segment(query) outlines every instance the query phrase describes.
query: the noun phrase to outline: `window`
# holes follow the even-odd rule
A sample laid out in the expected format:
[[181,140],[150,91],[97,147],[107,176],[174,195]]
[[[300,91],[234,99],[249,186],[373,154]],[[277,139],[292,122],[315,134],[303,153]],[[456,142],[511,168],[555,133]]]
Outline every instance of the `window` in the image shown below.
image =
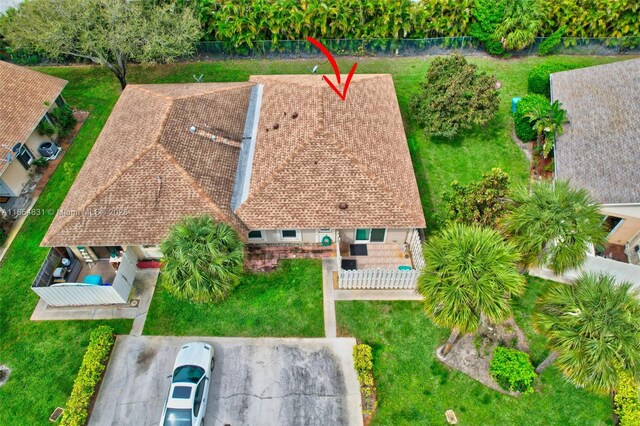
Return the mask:
[[357,229],[356,231],[355,240],[358,241],[369,241],[370,235],[370,229]]
[[64,101],[61,95],[59,95],[55,100],[55,104],[59,107],[64,105],[65,102]]
[[386,228],[372,228],[374,229],[366,228],[362,228],[360,229],[356,229],[355,240],[358,242],[384,242],[386,234]]
[[329,228],[321,228],[319,229],[320,233],[331,233],[331,229]]
[[164,426],[191,426],[191,410],[187,409],[180,409],[168,408],[166,409]]
[[297,230],[282,230],[281,233],[282,239],[297,239]]
[[193,413],[197,418],[202,402],[204,393],[205,383],[207,379],[206,377],[203,377],[197,387],[195,392],[194,399]]
[[258,230],[253,230],[248,233],[248,237],[250,240],[253,239],[263,239],[262,231]]
[[383,242],[385,241],[386,229],[382,228],[383,229],[371,229],[370,242]]
[[25,169],[29,169],[34,160],[34,156],[26,146],[22,146],[18,152],[17,157],[18,160],[22,165]]

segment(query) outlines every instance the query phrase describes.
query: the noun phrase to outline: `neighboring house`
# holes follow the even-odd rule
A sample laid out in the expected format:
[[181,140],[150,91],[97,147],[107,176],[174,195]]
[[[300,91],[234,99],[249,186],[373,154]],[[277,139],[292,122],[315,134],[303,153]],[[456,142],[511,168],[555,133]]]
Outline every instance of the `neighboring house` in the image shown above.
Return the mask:
[[55,107],[64,103],[61,93],[67,82],[61,79],[37,72],[27,68],[0,61],[0,202],[5,201],[10,197],[19,196],[30,177],[30,171],[33,161],[41,157],[38,149],[41,144],[53,141],[56,136],[42,136],[36,129],[41,121],[53,122],[49,114]]
[[[596,255],[626,263],[640,264],[640,167],[640,59],[634,59],[609,64],[556,73],[551,75],[551,91],[552,101],[560,101],[567,112],[569,122],[564,127],[564,134],[559,136],[555,149],[555,178],[569,180],[574,186],[586,189],[596,201],[603,205],[602,211],[610,231],[604,251],[599,251]],[[599,260],[598,265],[607,264]],[[622,266],[612,265],[614,269]],[[640,270],[635,273],[640,276]]]
[[[55,248],[32,288],[48,301],[47,291],[55,280],[58,287],[81,286],[86,275],[93,275],[91,265],[105,264],[103,278],[124,295],[130,280],[119,277],[108,263],[125,262],[129,265],[140,259],[159,259],[159,246],[170,227],[184,215],[208,214],[233,226],[252,249],[270,250],[275,247],[303,254],[309,246],[340,257],[341,247],[353,268],[359,260],[348,255],[369,252],[359,266],[411,269],[413,265],[408,247],[417,245],[415,230],[426,226],[392,78],[388,75],[354,75],[345,103],[316,75],[282,75],[278,76],[252,76],[249,82],[146,85],[127,85],[41,244]],[[77,268],[67,267],[54,279],[52,270],[59,267],[62,257],[78,263]]]

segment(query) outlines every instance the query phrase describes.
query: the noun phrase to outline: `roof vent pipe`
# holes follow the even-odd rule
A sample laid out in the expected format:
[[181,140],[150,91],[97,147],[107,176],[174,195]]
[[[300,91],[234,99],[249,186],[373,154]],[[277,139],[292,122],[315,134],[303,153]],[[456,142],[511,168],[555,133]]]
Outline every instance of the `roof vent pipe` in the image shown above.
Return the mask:
[[339,204],[339,208],[342,210],[346,210],[348,208],[348,204],[343,202]]

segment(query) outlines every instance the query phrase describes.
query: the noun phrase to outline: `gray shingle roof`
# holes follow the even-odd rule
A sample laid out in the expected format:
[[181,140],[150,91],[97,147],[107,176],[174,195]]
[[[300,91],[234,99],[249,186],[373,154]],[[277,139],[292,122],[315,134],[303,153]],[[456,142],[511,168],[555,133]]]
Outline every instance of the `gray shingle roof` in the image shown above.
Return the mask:
[[598,202],[606,204],[621,203],[640,203],[640,58],[613,63],[551,74],[552,101],[559,100],[567,112],[569,123],[565,125],[563,135],[558,138],[555,153],[556,178],[570,180],[573,186],[586,189]]

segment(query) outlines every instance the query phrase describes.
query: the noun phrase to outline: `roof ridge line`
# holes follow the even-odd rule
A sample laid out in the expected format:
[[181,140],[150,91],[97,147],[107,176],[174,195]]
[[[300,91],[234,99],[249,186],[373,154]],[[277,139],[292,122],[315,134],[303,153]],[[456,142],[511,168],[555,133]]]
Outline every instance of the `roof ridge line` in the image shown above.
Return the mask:
[[[81,205],[81,209],[85,209],[88,205],[97,199],[97,197],[104,193],[119,178],[145,155],[155,146],[160,146],[159,140],[164,132],[164,127],[168,119],[169,114],[172,108],[173,104],[172,100],[159,96],[159,97],[167,100],[169,104],[164,114],[160,128],[163,129],[158,135],[156,139],[151,142],[140,151],[137,155],[124,165],[119,172],[110,179],[103,186],[98,189],[94,195],[89,198],[86,202]],[[56,235],[74,219],[74,215],[70,215],[67,219],[63,221],[57,227],[50,235],[48,230],[45,236],[47,241]],[[133,85],[133,89],[137,90],[141,90],[147,93],[153,93],[140,88],[141,85]],[[74,179],[74,184],[77,179],[77,174]],[[95,142],[98,142],[100,135],[99,135]],[[73,185],[69,190],[70,192],[73,187]],[[105,127],[108,121],[108,119],[105,123]],[[43,238],[43,243],[46,241]]]
[[[299,154],[304,149],[315,139],[317,135],[324,132],[324,118],[321,114],[319,124],[311,137],[304,141],[295,148],[286,159],[279,164],[269,175],[267,179],[264,179],[262,183],[253,191],[250,189],[248,198],[238,207],[236,211],[239,212],[242,210],[243,206],[247,205],[269,185],[275,176],[281,172],[291,161],[295,155]],[[314,87],[314,94],[320,91],[315,88]],[[322,105],[322,97],[320,94],[320,102]]]
[[[248,85],[254,86],[258,83],[252,83],[249,81],[244,82],[208,82],[202,84],[231,84],[231,86],[222,88],[214,92],[210,92],[197,94],[193,95],[186,95],[174,97],[170,98],[173,100],[186,99],[186,98],[197,97],[205,96],[217,93],[224,92],[241,88],[243,88]],[[195,84],[193,83],[175,83],[178,84]]]
[[218,215],[227,219],[232,227],[237,231],[240,238],[244,241],[246,241],[246,237],[242,231],[234,222],[232,217],[231,217],[223,211],[218,206],[213,200],[186,170],[180,165],[178,161],[162,144],[158,144],[159,150],[164,154],[167,159],[182,176],[198,194]]

